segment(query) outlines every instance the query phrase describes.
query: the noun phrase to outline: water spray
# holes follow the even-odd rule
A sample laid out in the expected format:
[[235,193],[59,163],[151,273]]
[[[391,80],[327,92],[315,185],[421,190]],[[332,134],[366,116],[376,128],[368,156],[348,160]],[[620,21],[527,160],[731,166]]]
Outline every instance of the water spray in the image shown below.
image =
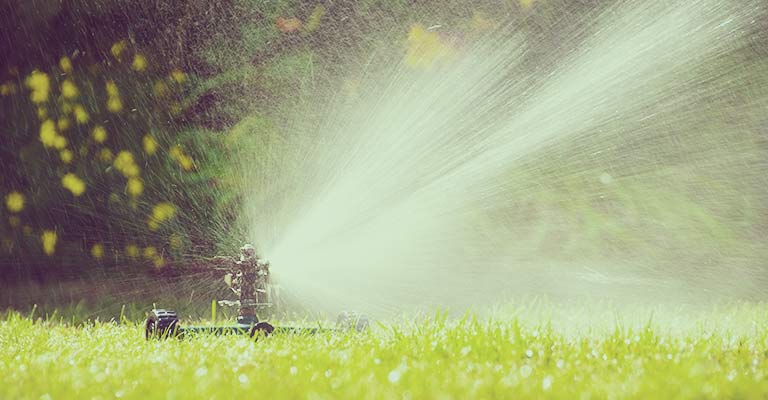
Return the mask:
[[[283,182],[285,202],[249,203],[246,210],[253,222],[250,236],[279,267],[274,276],[294,298],[328,313],[354,303],[376,314],[390,315],[419,305],[462,309],[492,302],[510,294],[595,294],[621,300],[710,298],[712,294],[756,294],[765,275],[760,254],[736,239],[726,243],[707,209],[722,209],[723,201],[707,193],[731,171],[733,179],[759,181],[755,170],[743,168],[757,148],[743,137],[754,137],[767,96],[764,84],[751,85],[752,95],[736,108],[729,97],[744,90],[759,72],[741,67],[739,54],[746,51],[765,7],[759,2],[703,1],[621,3],[606,9],[574,37],[563,38],[565,51],[551,49],[534,63],[526,37],[513,26],[504,26],[472,43],[453,46],[452,56],[428,70],[415,70],[404,64],[366,71],[355,103],[331,106],[330,117],[305,135],[317,138],[310,147],[297,149],[300,166],[272,180]],[[691,157],[679,143],[694,143],[700,137],[714,145]],[[570,241],[581,247],[559,258],[552,254]],[[735,238],[750,234],[735,223],[725,225]],[[588,161],[598,166],[593,169],[561,169]],[[625,209],[612,210],[619,201],[632,205],[630,216]],[[580,195],[574,199],[562,195],[574,185]],[[768,195],[752,186],[753,198],[768,199]],[[718,142],[728,140],[729,150],[715,151]],[[682,184],[666,188],[670,174]],[[598,220],[584,229],[578,224],[590,218]],[[706,242],[718,244],[714,251],[701,245]],[[689,244],[679,237],[699,238]]]

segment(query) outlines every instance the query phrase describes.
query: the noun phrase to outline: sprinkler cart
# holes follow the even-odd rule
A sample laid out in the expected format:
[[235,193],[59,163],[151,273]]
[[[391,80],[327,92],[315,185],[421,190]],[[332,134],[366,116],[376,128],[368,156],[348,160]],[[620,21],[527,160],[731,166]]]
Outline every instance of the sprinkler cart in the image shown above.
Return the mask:
[[[178,314],[173,310],[159,309],[151,310],[145,323],[145,335],[147,340],[155,338],[184,337],[190,334],[234,334],[247,335],[251,337],[268,336],[272,334],[312,334],[322,331],[331,331],[323,328],[275,327],[269,323],[258,319],[257,315],[272,308],[279,297],[279,288],[271,283],[269,262],[258,257],[253,246],[246,243],[241,249],[239,260],[232,257],[215,257],[212,261],[212,271],[223,273],[225,282],[238,297],[236,301],[218,301],[221,305],[238,307],[238,314],[235,324],[223,326],[183,326],[179,324]],[[336,330],[346,330],[353,329],[360,331],[367,329],[368,325],[367,318],[356,313],[345,312],[338,317]]]

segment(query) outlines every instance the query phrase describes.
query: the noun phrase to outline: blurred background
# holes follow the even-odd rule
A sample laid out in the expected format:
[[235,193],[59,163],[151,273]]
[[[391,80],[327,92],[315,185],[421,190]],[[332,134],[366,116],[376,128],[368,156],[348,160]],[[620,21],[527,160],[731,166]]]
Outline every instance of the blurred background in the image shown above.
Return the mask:
[[[0,306],[28,310],[35,304],[44,309],[67,308],[84,317],[112,316],[126,303],[137,316],[157,298],[187,310],[210,306],[210,299],[226,295],[214,278],[200,270],[206,258],[219,254],[233,255],[248,235],[252,220],[243,217],[243,205],[280,201],[281,185],[271,177],[300,163],[301,149],[315,145],[312,130],[328,117],[320,99],[334,97],[355,101],[368,65],[384,65],[394,59],[413,69],[429,68],[430,53],[438,58],[446,46],[456,46],[505,25],[524,33],[531,49],[522,56],[522,65],[536,66],[569,55],[572,40],[589,34],[589,19],[612,6],[608,2],[541,0],[476,1],[391,1],[225,0],[221,1],[3,0],[0,4],[0,265]],[[584,140],[575,154],[573,146],[547,149],[547,157],[527,160],[524,168],[508,172],[518,182],[536,182],[493,212],[511,226],[530,226],[519,232],[539,255],[570,261],[586,258],[648,261],[673,269],[683,249],[692,267],[680,275],[706,281],[723,274],[723,264],[747,279],[763,279],[768,253],[763,243],[768,230],[767,186],[768,116],[765,91],[768,86],[768,44],[755,32],[728,63],[734,79],[750,83],[715,104],[728,107],[699,136],[599,137]],[[745,298],[760,298],[761,284],[744,291]],[[765,15],[757,14],[756,32],[767,29]],[[741,129],[716,129],[716,125],[738,125]],[[748,113],[728,113],[739,108],[753,110]]]

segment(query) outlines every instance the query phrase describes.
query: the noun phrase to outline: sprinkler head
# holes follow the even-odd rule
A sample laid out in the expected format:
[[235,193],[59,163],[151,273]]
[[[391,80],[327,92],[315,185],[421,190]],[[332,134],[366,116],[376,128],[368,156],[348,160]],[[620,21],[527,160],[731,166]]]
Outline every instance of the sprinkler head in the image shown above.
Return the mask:
[[250,244],[244,244],[240,249],[241,255],[245,258],[252,258],[256,257],[256,250],[254,246]]

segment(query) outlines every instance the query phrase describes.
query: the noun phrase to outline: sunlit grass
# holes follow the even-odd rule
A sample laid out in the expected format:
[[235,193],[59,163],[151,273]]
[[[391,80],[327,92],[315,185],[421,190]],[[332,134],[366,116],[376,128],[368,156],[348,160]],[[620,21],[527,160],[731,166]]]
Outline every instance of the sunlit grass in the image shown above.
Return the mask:
[[380,323],[367,333],[325,333],[314,336],[275,336],[255,342],[244,337],[219,337],[201,336],[184,340],[144,341],[141,323],[116,324],[99,322],[76,326],[59,322],[34,321],[20,314],[10,314],[0,324],[0,377],[15,384],[0,386],[1,398],[233,398],[237,396],[276,398],[670,398],[759,398],[768,393],[767,367],[768,337],[764,331],[768,321],[765,305],[747,305],[710,313],[695,324],[670,326],[668,321],[627,324],[616,321],[578,327],[556,320],[531,321],[525,311],[486,318],[465,317],[453,320],[442,314],[395,323]]

